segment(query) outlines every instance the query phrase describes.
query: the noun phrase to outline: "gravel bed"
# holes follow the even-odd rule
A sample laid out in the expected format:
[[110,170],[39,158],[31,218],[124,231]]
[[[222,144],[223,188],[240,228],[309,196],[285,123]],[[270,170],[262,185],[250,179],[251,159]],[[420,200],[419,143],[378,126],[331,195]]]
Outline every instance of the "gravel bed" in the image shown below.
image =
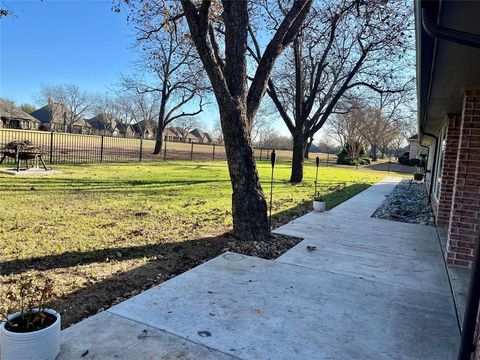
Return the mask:
[[227,247],[222,250],[229,251],[240,253],[246,255],[259,257],[265,259],[275,259],[304,239],[295,237],[278,234],[271,234],[270,242],[253,241],[255,242],[246,242],[238,241],[230,242]]
[[406,180],[402,180],[386,198],[372,216],[376,218],[409,223],[413,223],[434,226],[435,222],[424,183],[415,181]]

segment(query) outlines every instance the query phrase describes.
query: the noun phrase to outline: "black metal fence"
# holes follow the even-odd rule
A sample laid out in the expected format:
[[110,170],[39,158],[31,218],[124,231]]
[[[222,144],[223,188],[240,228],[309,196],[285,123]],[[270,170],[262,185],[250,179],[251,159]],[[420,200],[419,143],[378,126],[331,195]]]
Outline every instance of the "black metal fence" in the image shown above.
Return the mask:
[[[114,137],[109,136],[87,135],[53,132],[5,129],[0,129],[0,150],[9,142],[14,141],[30,140],[35,145],[42,149],[45,161],[51,164],[84,163],[119,162],[133,162],[167,160],[212,161],[219,160],[226,160],[225,148],[219,145],[195,143],[163,142],[161,153],[153,155],[155,140],[149,139]],[[258,160],[268,160],[271,150],[264,148],[255,148],[255,155]],[[292,152],[288,150],[277,150],[277,159],[291,160]],[[324,154],[312,154],[313,158],[320,155],[322,162],[335,162],[336,156]]]

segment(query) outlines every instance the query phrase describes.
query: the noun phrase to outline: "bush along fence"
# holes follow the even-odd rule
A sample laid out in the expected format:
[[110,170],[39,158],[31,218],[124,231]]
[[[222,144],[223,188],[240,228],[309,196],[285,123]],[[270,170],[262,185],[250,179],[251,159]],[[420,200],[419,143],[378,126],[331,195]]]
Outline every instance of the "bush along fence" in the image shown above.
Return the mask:
[[[53,132],[5,129],[0,129],[0,150],[8,143],[15,140],[20,141],[29,140],[44,152],[43,158],[50,164],[87,163],[118,162],[133,162],[169,160],[208,161],[226,160],[225,148],[221,145],[164,141],[161,153],[153,155],[155,140],[151,139],[114,137],[95,135],[87,135]],[[271,149],[263,148],[254,148],[257,161],[270,160]],[[337,160],[335,155],[311,153],[312,158],[319,156],[323,163],[333,163]],[[291,160],[293,153],[289,150],[276,150],[278,160]],[[8,160],[8,164],[14,160]]]

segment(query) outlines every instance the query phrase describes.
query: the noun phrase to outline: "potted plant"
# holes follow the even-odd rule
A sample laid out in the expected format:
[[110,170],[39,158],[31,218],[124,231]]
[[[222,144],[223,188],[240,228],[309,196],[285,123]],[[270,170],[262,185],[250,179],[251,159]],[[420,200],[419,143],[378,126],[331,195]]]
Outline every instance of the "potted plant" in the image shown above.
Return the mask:
[[414,180],[418,181],[422,181],[424,177],[424,173],[422,171],[420,167],[416,167],[416,170],[414,174]]
[[325,200],[319,196],[314,197],[313,206],[314,211],[318,212],[322,212],[325,211]]
[[53,298],[53,285],[51,280],[41,277],[33,278],[21,277],[17,290],[10,290],[3,294],[4,298],[8,304],[7,308],[0,309],[2,320],[0,327],[0,358],[4,360],[17,359],[31,359],[54,360],[60,352],[60,345],[61,315],[54,310],[46,308],[45,304]]

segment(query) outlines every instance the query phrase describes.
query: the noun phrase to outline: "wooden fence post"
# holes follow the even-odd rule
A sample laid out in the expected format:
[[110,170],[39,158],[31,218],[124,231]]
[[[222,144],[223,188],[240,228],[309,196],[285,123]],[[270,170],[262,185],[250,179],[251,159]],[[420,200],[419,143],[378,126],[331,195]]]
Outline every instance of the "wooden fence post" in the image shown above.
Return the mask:
[[142,162],[142,158],[143,146],[143,137],[140,137],[140,142],[139,157],[139,162]]
[[212,159],[213,162],[215,159],[215,144],[213,144],[213,148]]
[[193,159],[193,148],[194,144],[192,141],[191,146],[190,161],[194,160]]
[[261,148],[260,151],[260,162],[262,160],[262,156],[263,148]]

